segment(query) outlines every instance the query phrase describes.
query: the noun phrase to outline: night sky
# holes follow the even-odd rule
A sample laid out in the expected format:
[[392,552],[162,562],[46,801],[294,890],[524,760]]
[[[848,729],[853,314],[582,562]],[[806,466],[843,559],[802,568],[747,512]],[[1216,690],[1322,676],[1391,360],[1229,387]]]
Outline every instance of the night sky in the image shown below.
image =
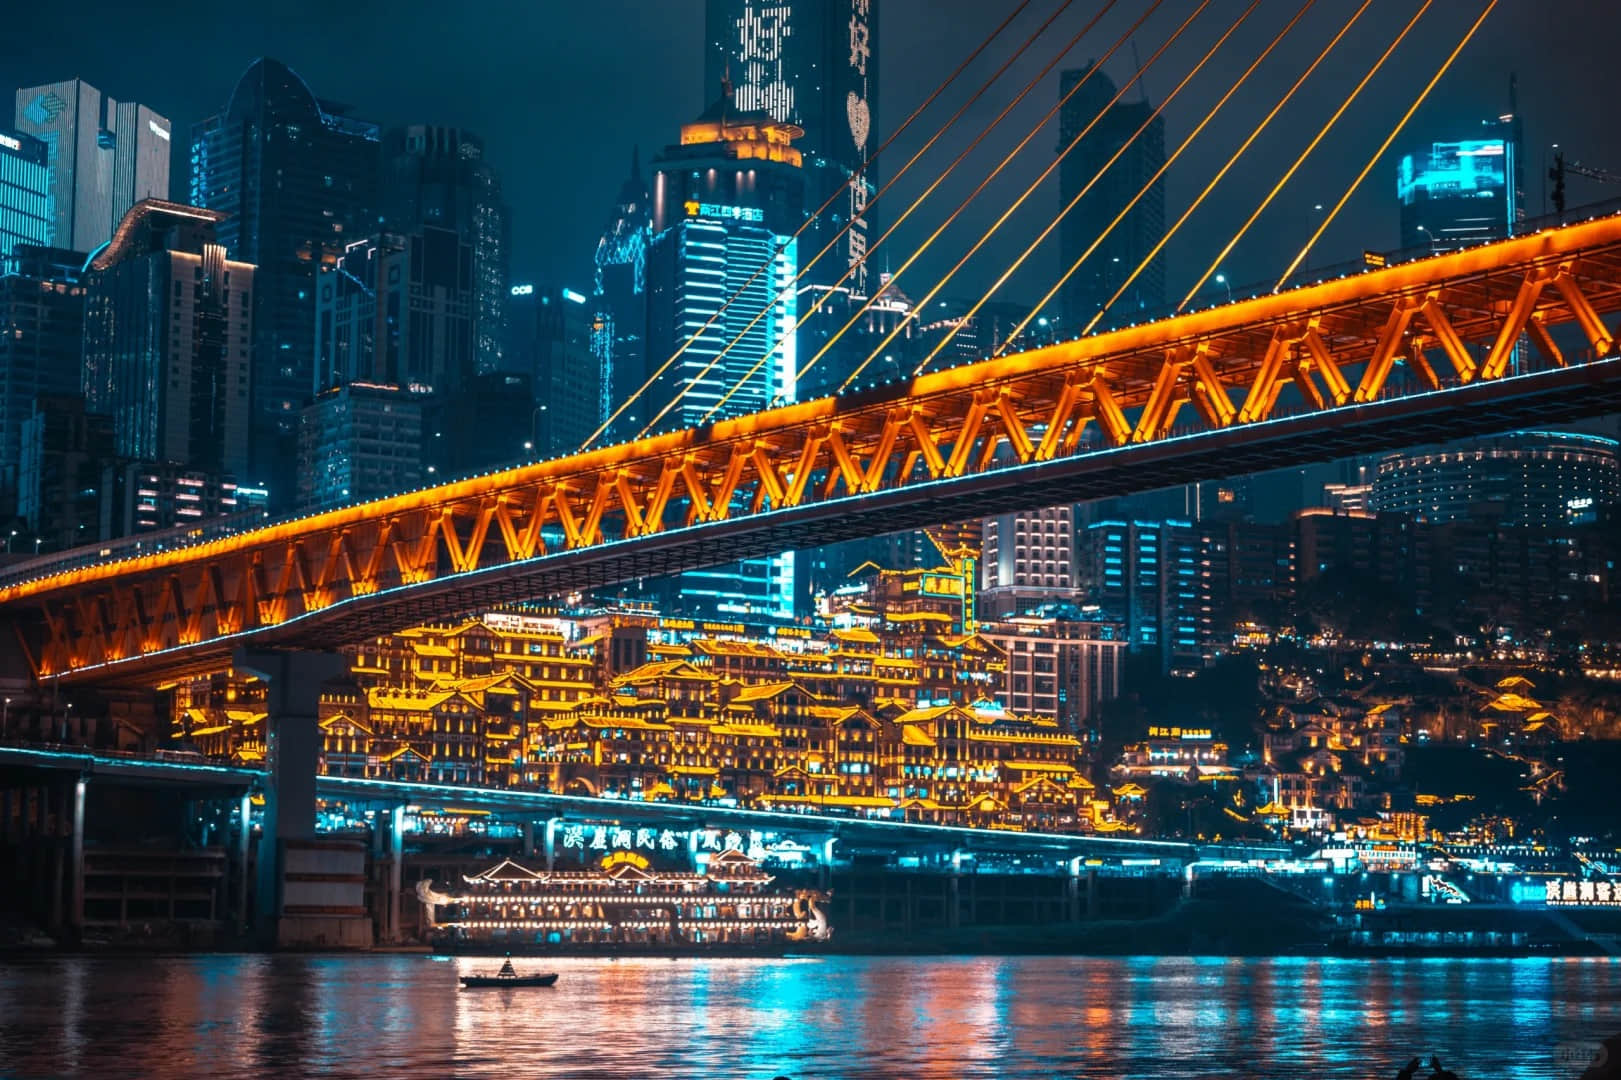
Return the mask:
[[[185,198],[184,148],[190,125],[223,105],[241,71],[261,53],[286,61],[321,95],[385,125],[426,121],[463,126],[484,136],[513,212],[513,279],[587,285],[591,253],[635,144],[648,159],[715,95],[702,81],[702,0],[594,0],[590,3],[431,3],[424,0],[285,0],[259,5],[193,0],[9,4],[0,41],[0,85],[5,89],[80,75],[116,98],[140,100],[170,117],[176,129],[175,197]],[[1336,262],[1398,241],[1393,177],[1397,150],[1435,138],[1466,136],[1471,126],[1508,109],[1509,72],[1517,72],[1525,127],[1527,207],[1534,215],[1543,207],[1543,147],[1559,141],[1575,159],[1621,172],[1621,131],[1615,123],[1611,83],[1621,7],[1610,0],[1504,0],[1327,236],[1313,263]],[[1253,281],[1286,263],[1311,229],[1314,203],[1332,204],[1480,9],[1476,0],[1435,0],[1431,10],[1338,128],[1223,268],[1233,282]],[[1171,288],[1191,280],[1405,21],[1415,0],[1375,0],[1358,25],[1168,249]],[[1013,6],[1013,0],[881,0],[882,113],[878,131],[885,137]],[[1169,173],[1168,222],[1175,217],[1356,6],[1348,0],[1320,0]],[[885,224],[1037,73],[1104,0],[1075,0],[1055,26],[878,206]],[[1169,153],[1300,6],[1301,0],[1265,0],[1201,74],[1166,110]],[[1052,105],[1058,94],[1056,69],[889,243],[893,268]],[[882,157],[888,177],[1061,0],[1037,0],[955,87]],[[1059,208],[1055,174],[944,295],[976,295]],[[1144,78],[1149,99],[1159,102],[1245,5],[1218,0]],[[941,239],[902,284],[915,297],[994,220],[989,200]],[[1057,139],[1055,119],[982,198],[1007,204],[1051,161]],[[1147,0],[1122,0],[1059,68],[1099,55],[1144,9]],[[1058,273],[1055,238],[1006,289],[1006,298],[1034,301]],[[1166,0],[1135,37],[1144,62],[1196,0]],[[1621,196],[1621,191],[1573,178],[1571,204]],[[1131,76],[1130,45],[1107,66],[1117,83]]]

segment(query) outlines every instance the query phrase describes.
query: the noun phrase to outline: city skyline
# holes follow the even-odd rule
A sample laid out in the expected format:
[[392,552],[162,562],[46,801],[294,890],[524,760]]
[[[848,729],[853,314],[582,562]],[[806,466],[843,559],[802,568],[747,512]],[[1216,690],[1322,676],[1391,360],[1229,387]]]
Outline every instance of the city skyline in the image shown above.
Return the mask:
[[[648,10],[623,1],[558,13],[517,9],[508,39],[533,42],[547,62],[478,44],[478,23],[453,26],[447,39],[426,8],[406,9],[384,27],[368,12],[337,16],[317,5],[297,4],[256,25],[252,13],[231,13],[231,34],[222,34],[223,11],[199,3],[166,7],[159,23],[110,2],[77,9],[108,26],[107,38],[83,42],[67,33],[66,16],[32,8],[14,16],[23,29],[0,46],[0,75],[18,87],[81,76],[114,97],[148,102],[182,133],[220,107],[245,68],[260,55],[281,59],[321,94],[385,125],[430,123],[462,128],[481,135],[514,209],[513,278],[581,287],[589,283],[590,255],[635,145],[647,160],[674,127],[706,106],[702,0]],[[1595,40],[1570,31],[1580,20],[1543,20],[1514,5],[1499,10],[1411,126],[1411,149],[1426,144],[1426,133],[1506,113],[1509,73],[1517,73],[1526,133],[1529,212],[1543,204],[1542,156],[1556,142],[1574,159],[1613,170],[1621,160],[1621,140],[1590,103],[1603,100]],[[881,136],[887,137],[994,25],[993,12],[965,0],[946,11],[920,0],[889,0],[881,16],[889,40]],[[1387,196],[1394,179],[1375,174],[1323,242],[1331,262],[1397,243],[1398,225]],[[1259,279],[1304,240],[1313,203],[1303,199],[1273,220],[1274,228],[1239,251],[1230,279],[1236,284]],[[1370,149],[1391,121],[1392,99],[1412,89],[1394,76],[1372,87],[1366,107],[1347,114],[1346,136]],[[1398,21],[1396,6],[1377,3],[1344,48],[1348,61],[1325,69],[1324,80],[1354,77],[1376,38],[1387,42]],[[426,68],[357,65],[353,51],[315,45],[310,35],[334,41],[361,30],[392,35],[379,56],[416,55],[431,59]],[[1018,61],[1003,79],[1008,89],[973,106],[957,130],[976,131],[1057,48],[1059,39],[1053,38]],[[1166,109],[1168,140],[1190,130],[1212,98],[1195,93]],[[144,38],[187,55],[187,62],[148,64],[149,51],[130,52],[101,43]],[[1061,66],[1080,66],[1126,25],[1112,15]],[[1012,299],[1035,299],[1058,272],[1056,256],[1038,258],[1027,289],[1015,281]],[[885,152],[887,180],[934,126],[924,120]],[[1298,181],[1302,192],[1337,190],[1332,164],[1309,162]],[[1174,168],[1168,175],[1168,207],[1183,205],[1198,191],[1194,177]],[[1439,17],[1415,30],[1414,54],[1432,52],[1450,29]],[[1046,162],[1047,137],[1008,173],[1022,187]],[[1032,123],[1057,95],[1056,71],[1017,115]],[[968,272],[967,281],[987,279],[1003,251],[1010,258],[1034,228],[1028,225],[1015,242],[993,243],[986,269]],[[1257,94],[1278,93],[1296,61],[1257,74]],[[1571,206],[1611,196],[1604,186],[1572,177]],[[1208,132],[1213,143],[1236,143],[1245,131],[1219,116]],[[578,160],[565,170],[550,168],[546,146],[574,146]],[[1211,214],[1235,214],[1244,199],[1218,191],[1209,204]],[[902,180],[884,202],[902,208],[923,186]],[[967,166],[935,198],[960,198],[972,184]],[[1173,284],[1186,275],[1189,260],[1174,242],[1170,250]],[[1001,56],[1036,23],[1032,12],[1009,30]],[[1106,68],[1117,83],[1133,72],[1128,49]],[[899,253],[927,234],[901,227],[894,242]],[[1163,98],[1171,80],[1146,74],[1148,96]],[[1090,13],[1076,9],[1054,28],[1073,32]],[[976,82],[971,76],[942,102],[960,105]],[[186,161],[177,147],[171,183],[184,184]],[[1301,28],[1325,40],[1329,30],[1314,14]],[[1180,18],[1192,5],[1178,0],[1160,18]],[[984,78],[993,67],[989,55],[969,74]],[[1146,57],[1155,38],[1145,29],[1138,52]],[[1531,60],[1551,55],[1566,61],[1537,67]],[[655,53],[676,57],[674,63],[646,64]],[[1228,67],[1211,77],[1215,86],[1235,73]],[[548,72],[543,88],[531,80],[535,70]],[[1599,11],[1603,5],[1585,1],[1575,9]],[[1251,155],[1265,161],[1265,139]]]

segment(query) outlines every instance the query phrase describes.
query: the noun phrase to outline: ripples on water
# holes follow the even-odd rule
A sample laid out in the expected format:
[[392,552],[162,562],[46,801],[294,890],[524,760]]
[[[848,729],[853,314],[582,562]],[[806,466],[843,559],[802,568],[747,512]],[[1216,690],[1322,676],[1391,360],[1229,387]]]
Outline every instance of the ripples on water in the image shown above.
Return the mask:
[[495,966],[488,960],[440,961],[418,956],[306,957],[229,956],[164,958],[61,958],[0,965],[0,1075],[127,1077],[488,1077],[916,1078],[1391,1077],[1411,1056],[1436,1052],[1465,1079],[1575,1077],[1581,1068],[1558,1060],[1557,1044],[1621,1032],[1621,961],[977,958],[902,959],[523,961],[562,972],[555,989],[459,992],[456,975]]

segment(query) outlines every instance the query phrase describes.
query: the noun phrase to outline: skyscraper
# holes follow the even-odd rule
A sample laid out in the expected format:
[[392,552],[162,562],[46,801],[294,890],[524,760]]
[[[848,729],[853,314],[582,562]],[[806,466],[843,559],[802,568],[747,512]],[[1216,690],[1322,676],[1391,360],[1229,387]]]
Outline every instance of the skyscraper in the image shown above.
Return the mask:
[[[868,204],[877,187],[876,164],[863,172],[863,181],[844,187],[879,146],[879,0],[706,0],[705,94],[726,79],[736,87],[736,107],[741,111],[762,110],[781,122],[792,122],[804,130],[805,210],[812,211],[837,194],[828,211],[799,238],[802,264],[807,264],[828,245],[834,245],[807,274],[805,282],[812,292],[831,287],[850,266],[855,268],[842,289],[864,298],[879,284],[863,262],[869,242],[879,235]],[[840,228],[853,221],[850,231],[835,241]],[[805,297],[800,310],[808,310],[815,297]]]
[[508,219],[498,175],[485,159],[482,141],[472,133],[453,128],[420,124],[387,130],[383,137],[383,222],[390,231],[408,232],[422,225],[455,230],[471,245],[475,306],[476,369],[481,373],[502,370],[503,316],[508,287]]
[[[796,246],[791,233],[803,219],[803,179],[800,153],[792,145],[801,130],[762,111],[739,111],[727,89],[697,120],[682,127],[680,143],[667,147],[656,163],[652,202],[653,239],[648,256],[648,363],[685,351],[649,392],[648,414],[656,429],[683,428],[745,414],[795,397]],[[794,614],[794,555],[786,553],[681,576],[677,592],[682,606],[699,613],[731,617],[748,614],[787,618]],[[684,390],[680,403],[658,418],[658,412]]]
[[79,78],[17,90],[16,95],[16,129],[45,141],[50,175],[51,245],[90,253],[109,240],[125,213],[139,200],[170,198],[171,126],[169,120],[139,103],[115,101]]
[[321,392],[350,382],[361,381],[405,387],[418,393],[455,394],[475,372],[476,288],[472,245],[457,231],[429,226],[402,234],[384,233],[354,240],[330,267],[322,267],[314,284],[316,363],[314,386]]
[[726,92],[695,122],[682,126],[681,143],[667,147],[656,161],[652,205],[653,240],[648,257],[648,358],[668,358],[684,345],[685,351],[651,390],[649,423],[676,394],[686,391],[679,404],[655,422],[658,429],[682,428],[756,411],[775,401],[794,400],[796,296],[792,284],[797,265],[797,246],[791,235],[804,214],[801,156],[792,144],[800,129],[759,111],[739,112]]
[[396,386],[352,381],[323,393],[302,410],[298,450],[298,508],[311,511],[345,506],[396,494],[419,487],[423,481],[424,396]]
[[24,244],[13,248],[9,271],[0,275],[0,504],[8,503],[23,483],[19,473],[22,428],[34,413],[35,399],[41,395],[73,395],[82,393],[81,364],[84,317],[84,289],[80,279],[84,253]]
[[[1107,75],[1088,66],[1062,72],[1061,93],[1066,94],[1086,80],[1060,110],[1060,153],[1080,139],[1060,163],[1060,207],[1068,206],[1121,148],[1125,150],[1067,214],[1060,227],[1061,266],[1068,271],[1165,162],[1164,123],[1146,99],[1109,105],[1118,89]],[[1162,236],[1165,229],[1165,197],[1163,176],[1095,249],[1065,285],[1060,297],[1063,336],[1078,334],[1105,306]],[[1165,304],[1165,269],[1162,257],[1155,259],[1110,308],[1096,329],[1102,330],[1138,319],[1139,313]]]
[[533,457],[549,457],[575,452],[605,418],[602,412],[601,369],[594,349],[605,315],[594,312],[590,298],[573,289],[522,284],[513,286],[509,300],[507,360],[511,373],[524,375],[532,390],[534,403],[524,440],[530,442]]
[[1104,618],[1125,624],[1130,651],[1158,656],[1164,671],[1190,672],[1204,666],[1212,644],[1211,568],[1204,531],[1189,521],[1116,521],[1092,523],[1081,535],[1077,562],[1084,600],[1099,607]]
[[349,240],[373,232],[377,209],[380,130],[376,124],[344,116],[345,108],[319,100],[296,74],[276,60],[261,58],[247,68],[222,111],[193,127],[191,202],[227,214],[217,231],[231,258],[259,266],[259,285],[253,296],[251,464],[254,479],[269,482],[276,506],[291,503],[299,409],[315,390],[315,279],[318,266],[335,260]]
[[47,246],[52,230],[47,146],[44,142],[22,133],[0,128],[0,273],[5,273],[13,249],[20,244]]
[[[601,412],[605,420],[638,390],[652,370],[648,365],[646,267],[651,234],[650,194],[641,173],[638,154],[633,152],[630,175],[621,187],[615,205],[595,253],[595,283],[593,301],[598,330],[593,339],[593,352],[600,368]],[[643,401],[638,400],[608,429],[609,440],[631,437],[640,429],[647,415]]]
[[1003,618],[1022,614],[1053,601],[1074,601],[1076,583],[1072,568],[1074,546],[1073,507],[1068,504],[984,519],[982,571],[983,582],[982,612],[986,618]]
[[1512,113],[1484,122],[1477,131],[1466,132],[1470,138],[1433,142],[1422,150],[1404,155],[1398,164],[1397,195],[1400,206],[1401,244],[1403,248],[1428,248],[1434,252],[1443,252],[1513,235],[1524,216],[1524,204],[1519,121]]
[[144,200],[129,211],[110,243],[91,260],[85,286],[84,385],[89,410],[114,416],[116,454],[144,462],[171,462],[197,469],[240,476],[247,465],[250,299],[255,290],[255,267],[229,258],[214,234],[222,213],[156,200]]

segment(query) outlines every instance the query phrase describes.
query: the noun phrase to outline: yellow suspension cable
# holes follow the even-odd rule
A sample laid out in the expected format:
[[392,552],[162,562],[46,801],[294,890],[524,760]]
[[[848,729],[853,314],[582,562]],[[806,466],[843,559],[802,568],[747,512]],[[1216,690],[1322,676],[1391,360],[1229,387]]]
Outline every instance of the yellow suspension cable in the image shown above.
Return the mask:
[[[891,277],[891,284],[922,255],[1006,166],[1021,152],[1046,124],[1090,78],[1135,32],[1160,5],[1160,0],[1155,0],[1104,55],[1092,64],[1072,88],[1037,123],[1031,130],[940,226],[924,242]],[[1211,0],[1202,0],[1194,12],[1187,17],[1134,75],[1126,81],[1081,134],[1002,215],[976,246],[982,245],[1012,214],[1076,144],[1103,116],[1186,29],[1209,4]],[[839,386],[840,394],[849,387],[861,373],[889,344],[923,306],[921,302],[907,312],[880,344]],[[871,306],[870,299],[822,349],[802,371],[808,371]]]
[[1499,1],[1488,0],[1480,14],[1386,138],[1295,258],[1271,291],[1277,292],[1307,256],[1314,245],[1400,133],[1480,27]]
[[[1041,36],[1075,0],[1064,1],[917,152],[883,186],[867,205],[872,206],[940,139]],[[902,213],[877,241],[868,246],[861,259],[850,264],[830,288],[816,298],[807,312],[796,321],[800,325],[822,308],[836,290],[847,281],[908,217],[928,198],[951,172],[995,126],[1000,117],[978,136]],[[672,398],[638,433],[637,438],[645,436],[687,395],[692,386],[709,373],[772,309],[764,306],[693,378],[684,381]],[[773,353],[756,362],[705,414],[704,422],[727,403],[759,370]],[[792,284],[798,282],[856,223],[852,217],[796,275]],[[1049,71],[1102,17],[1118,0],[1106,0],[1105,5],[1043,72]]]
[[[1034,0],[1022,0],[1015,8],[902,123],[852,174],[849,180],[829,195],[826,201],[778,249],[778,253],[795,240],[855,183],[860,182],[868,166],[904,132],[1022,12]],[[647,390],[652,386],[703,332],[709,329],[744,291],[770,267],[774,259],[768,261],[735,292],[696,334],[691,336],[581,444],[579,451],[586,450]],[[849,228],[848,223],[839,235]],[[837,241],[837,235],[828,246]]]
[[[1147,194],[1221,110],[1249,77],[1293,29],[1314,1],[1306,0],[1293,19],[1276,35],[1226,92],[1212,107],[1145,183],[1039,301],[1028,315],[1017,324],[995,351],[996,356],[1004,353],[1021,334],[1041,309],[1045,307],[1113,231]],[[966,323],[1018,267],[1017,262],[992,287],[952,333]],[[924,361],[924,366],[934,358],[950,338],[949,334]],[[1066,207],[1059,220],[1069,211]]]
[[[1306,13],[1315,0],[1306,0],[1291,21],[1280,31],[1151,176],[1024,318],[1018,323],[994,351],[995,356],[1003,354],[1020,336],[1039,311],[1044,308],[1156,184],[1239,89],[1248,78],[1282,41]],[[953,328],[953,334],[971,319],[1019,266],[1017,262],[993,286],[957,327]],[[930,362],[951,338],[949,334],[924,361],[924,365]],[[1060,216],[1060,221],[1068,212],[1067,208]]]
[[[893,235],[917,207],[933,193],[943,182],[978,146],[1000,123],[1039,83],[1074,47],[1082,38],[1092,30],[1101,19],[1115,4],[1118,0],[1108,0],[1094,16],[1024,88],[947,166],[890,226],[866,252],[863,261],[868,258]],[[796,382],[811,370],[822,357],[857,320],[867,311],[879,296],[879,292],[875,292],[815,357],[796,372]],[[707,410],[699,423],[707,423],[759,370],[770,357],[762,357],[712,406]],[[830,290],[817,300],[799,321],[800,326],[821,308],[831,294]],[[1110,55],[1128,40],[1129,35],[1123,35],[1105,55]],[[841,284],[856,268],[853,264],[834,286]],[[1161,0],[1154,0],[1150,12],[1160,4]],[[961,213],[967,202],[957,208],[957,213]],[[891,276],[891,281],[899,276],[900,270]],[[909,259],[902,267],[902,271],[911,263]],[[1024,142],[1035,135],[1033,130]],[[968,198],[970,202],[979,189]],[[1143,21],[1140,17],[1136,26]],[[1049,111],[1048,118],[1053,114]]]
[[1193,286],[1179,303],[1176,310],[1180,313],[1228,257],[1244,236],[1327,135],[1431,6],[1434,0],[1423,0],[1422,4],[1335,111],[1260,203],[1255,210],[1231,238]]
[[1080,332],[1083,337],[1090,332],[1187,221],[1253,143],[1266,129],[1304,83],[1326,59],[1371,5],[1373,0],[1364,0],[1312,62],[1303,72],[1203,189],[1172,226],[1158,241],[1109,299]]
[[[1180,94],[1258,6],[1258,0],[1252,0],[1221,36],[1176,85],[1170,93],[1150,114],[1133,134],[1126,140],[1022,253],[1003,272],[987,292],[914,370],[914,376],[922,373],[925,368],[1025,261],[1035,251],[1159,116]],[[920,303],[920,307],[928,303],[981,247],[984,239],[960,259]],[[1031,191],[1047,178],[1057,161],[1031,187]],[[1064,152],[1073,149],[1087,133],[1083,132]]]

